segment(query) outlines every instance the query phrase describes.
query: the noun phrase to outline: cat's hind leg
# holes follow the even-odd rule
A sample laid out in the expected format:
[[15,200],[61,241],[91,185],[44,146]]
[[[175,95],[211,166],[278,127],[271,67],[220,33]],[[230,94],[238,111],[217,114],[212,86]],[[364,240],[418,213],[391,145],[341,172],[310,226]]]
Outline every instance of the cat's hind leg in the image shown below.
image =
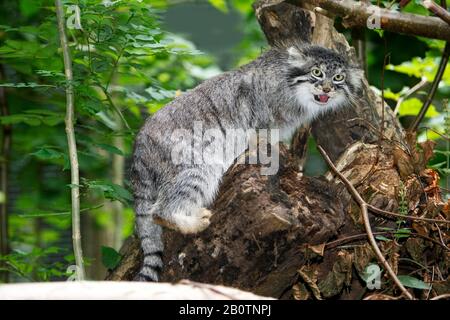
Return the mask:
[[184,234],[198,233],[204,230],[209,226],[212,212],[205,207],[210,204],[214,198],[220,179],[222,173],[212,167],[202,167],[198,168],[193,168],[185,169],[176,176],[173,183],[164,188],[160,191],[158,199],[160,211],[155,212],[154,221],[158,224],[178,231]]

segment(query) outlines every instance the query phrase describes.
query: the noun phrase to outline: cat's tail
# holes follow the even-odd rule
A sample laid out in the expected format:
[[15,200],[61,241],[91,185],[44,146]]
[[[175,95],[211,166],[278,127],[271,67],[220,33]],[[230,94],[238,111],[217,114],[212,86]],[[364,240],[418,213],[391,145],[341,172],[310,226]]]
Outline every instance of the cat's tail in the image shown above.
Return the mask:
[[137,281],[152,281],[156,282],[159,281],[159,274],[163,267],[162,256],[163,251],[162,232],[162,227],[153,222],[153,213],[156,209],[156,205],[153,201],[146,199],[135,199],[136,229],[138,237],[139,237],[144,257],[140,271],[134,280]]

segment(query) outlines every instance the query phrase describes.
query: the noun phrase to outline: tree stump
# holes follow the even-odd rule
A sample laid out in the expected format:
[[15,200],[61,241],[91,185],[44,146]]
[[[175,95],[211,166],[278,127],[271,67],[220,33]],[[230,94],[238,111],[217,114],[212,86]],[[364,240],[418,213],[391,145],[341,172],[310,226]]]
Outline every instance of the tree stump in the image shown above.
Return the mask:
[[[285,147],[280,147],[280,172],[275,178],[260,175],[260,165],[236,165],[229,170],[225,176],[218,195],[211,209],[214,214],[209,228],[197,235],[186,236],[169,230],[164,231],[164,269],[161,275],[161,281],[174,282],[182,279],[234,287],[264,296],[279,297],[295,282],[296,271],[306,260],[300,251],[301,245],[306,243],[311,245],[320,244],[337,235],[339,228],[343,226],[345,219],[345,204],[339,194],[338,189],[331,185],[323,178],[304,177],[300,175],[293,158]],[[142,258],[138,240],[133,238],[122,251],[125,256],[121,266],[108,277],[109,280],[131,280],[134,274],[139,268]]]

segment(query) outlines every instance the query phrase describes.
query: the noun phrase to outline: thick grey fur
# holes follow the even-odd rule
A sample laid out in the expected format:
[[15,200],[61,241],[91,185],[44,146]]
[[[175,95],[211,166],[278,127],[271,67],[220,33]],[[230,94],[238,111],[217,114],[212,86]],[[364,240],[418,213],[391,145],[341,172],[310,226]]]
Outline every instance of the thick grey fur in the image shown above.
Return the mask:
[[[173,132],[180,129],[192,131],[194,122],[201,121],[204,129],[214,128],[223,132],[231,128],[240,128],[245,130],[255,128],[279,128],[286,137],[297,128],[310,122],[320,115],[351,103],[361,88],[362,71],[349,63],[345,57],[333,51],[317,46],[299,46],[286,49],[272,48],[254,61],[236,70],[228,72],[203,82],[195,88],[179,96],[155,114],[148,118],[136,138],[131,173],[131,180],[134,191],[136,219],[136,231],[141,241],[142,248],[145,256],[142,268],[135,280],[144,281],[158,281],[158,273],[163,266],[162,260],[163,244],[161,239],[162,229],[161,225],[175,229],[185,234],[200,232],[208,226],[211,212],[205,208],[214,200],[221,178],[232,162],[228,162],[221,165],[199,164],[174,164],[171,157],[172,148],[174,144],[172,137]],[[329,99],[326,104],[314,99],[328,90]],[[312,68],[320,68],[324,74],[320,79],[312,75]],[[333,77],[339,73],[345,75],[345,80],[340,83],[333,82]]]

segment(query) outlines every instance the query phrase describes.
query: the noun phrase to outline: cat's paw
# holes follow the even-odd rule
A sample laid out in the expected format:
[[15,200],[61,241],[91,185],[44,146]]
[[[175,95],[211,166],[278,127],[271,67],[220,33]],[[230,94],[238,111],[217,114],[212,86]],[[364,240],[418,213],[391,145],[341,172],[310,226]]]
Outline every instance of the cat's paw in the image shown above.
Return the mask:
[[180,232],[184,234],[192,234],[201,232],[207,228],[210,224],[210,219],[212,216],[212,212],[205,208],[200,208],[195,211],[193,215],[189,216],[182,216],[180,215],[174,216],[174,220],[177,225]]
[[170,221],[169,221],[158,216],[155,216],[154,219],[155,223],[156,223],[174,230],[178,231],[184,234],[193,234],[198,233],[206,229],[210,224],[210,219],[212,216],[212,212],[205,208],[198,208],[189,215],[180,214],[176,214],[170,217]]

